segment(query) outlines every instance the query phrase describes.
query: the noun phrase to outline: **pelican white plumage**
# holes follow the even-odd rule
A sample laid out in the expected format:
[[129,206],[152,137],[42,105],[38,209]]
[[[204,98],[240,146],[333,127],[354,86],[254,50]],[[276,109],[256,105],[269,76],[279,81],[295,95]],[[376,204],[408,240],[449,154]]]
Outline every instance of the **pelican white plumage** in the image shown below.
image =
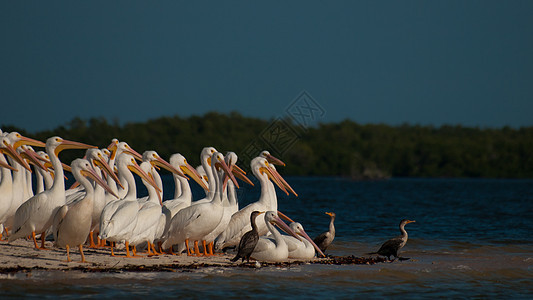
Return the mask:
[[[110,145],[107,147],[110,152],[108,164],[112,170],[114,170],[115,164],[116,159],[124,152],[128,153],[138,160],[142,160],[142,156],[138,152],[133,149],[125,142],[120,142],[116,139],[113,139]],[[106,204],[116,200],[123,199],[128,193],[128,188],[127,183],[125,179],[121,180],[121,186],[117,187],[117,185],[112,178],[108,177],[107,180],[108,186],[120,197],[116,198],[109,193],[106,194]]]
[[56,247],[65,247],[67,251],[67,261],[71,262],[69,251],[71,246],[78,246],[81,254],[81,262],[86,262],[83,252],[83,245],[91,229],[93,205],[95,197],[95,193],[93,185],[87,178],[92,179],[95,183],[111,193],[113,193],[103,180],[92,167],[90,162],[85,159],[76,159],[71,163],[72,173],[77,181],[84,187],[85,192],[82,198],[75,202],[60,207],[57,211],[54,216],[52,228]]
[[283,236],[274,226],[274,224],[278,226],[286,232],[299,240],[298,235],[278,217],[277,213],[273,211],[269,211],[265,213],[264,220],[267,227],[272,236],[266,237],[264,236],[260,237],[256,246],[250,257],[258,261],[271,262],[282,262],[288,260],[289,252],[287,244]]
[[[221,153],[215,152],[211,158],[211,174],[215,174],[210,181],[210,193],[212,184],[215,188],[212,199],[207,202],[201,201],[191,206],[182,209],[172,218],[168,233],[167,239],[163,242],[162,247],[166,249],[176,244],[186,243],[188,255],[192,255],[189,251],[189,240],[195,240],[195,253],[199,255],[199,250],[197,245],[197,241],[204,240],[205,236],[215,229],[219,223],[223,215],[221,194],[223,189],[220,177],[216,175],[217,169],[221,168],[231,179],[235,183],[237,187],[239,186],[235,178],[227,166]],[[204,245],[204,255],[207,255],[205,249],[205,242]]]
[[[18,169],[11,166],[7,161],[4,154],[11,156],[16,160],[23,160],[8,142],[6,136],[0,136],[0,171],[1,175],[0,188],[0,224],[3,225],[7,218],[9,211],[11,207],[13,190],[13,182],[12,175],[11,171],[18,172]],[[3,228],[2,227],[2,232],[0,232],[0,236],[3,232]]]
[[308,235],[301,224],[297,222],[289,223],[289,226],[295,233],[304,239],[297,239],[291,236],[283,236],[287,244],[289,253],[288,257],[292,259],[311,259],[315,257],[315,253],[318,252],[321,256],[326,257],[321,250],[313,241]]
[[[160,192],[149,182],[143,179],[143,183],[146,187],[148,192],[148,196],[138,200],[140,207],[137,213],[136,224],[132,231],[131,237],[129,241],[129,244],[134,247],[134,255],[136,255],[136,246],[144,242],[147,243],[148,254],[152,254],[150,249],[154,249],[154,254],[158,254],[153,244],[156,234],[161,234],[165,225],[165,216],[163,215],[161,203]],[[140,165],[141,169],[153,179],[153,175],[156,171],[149,161],[143,161]]]
[[[284,185],[280,179],[281,177],[277,171],[268,162],[266,158],[260,157],[255,157],[251,163],[251,170],[255,177],[259,180],[261,187],[261,194],[259,200],[248,205],[232,215],[230,222],[224,231],[215,239],[215,250],[221,250],[224,248],[238,245],[240,239],[245,232],[251,230],[251,226],[249,221],[252,211],[277,211],[277,198],[275,188],[270,180],[274,181],[278,187],[287,193],[286,186],[292,190],[288,184]],[[268,229],[263,218],[258,218],[257,224],[259,235],[263,235],[267,233]]]
[[139,166],[131,154],[124,152],[117,158],[117,164],[120,181],[128,185],[128,192],[124,198],[108,203],[103,210],[100,219],[100,232],[99,237],[104,240],[108,240],[112,242],[126,241],[126,257],[131,257],[129,250],[129,240],[137,221],[137,213],[140,208],[140,203],[137,201],[136,186],[132,171],[155,187],[158,187],[149,176]]
[[[210,245],[208,253],[213,254],[212,244],[217,236],[225,230],[231,219],[232,215],[239,210],[238,204],[238,200],[236,195],[235,186],[232,181],[228,181],[229,177],[222,174],[219,174],[223,180],[222,184],[224,188],[221,195],[222,199],[222,203],[223,215],[217,227],[205,237],[205,241]],[[225,157],[225,161],[231,171],[236,177],[253,186],[253,184],[246,176],[244,171],[237,166],[238,156],[233,152],[228,152]]]
[[[89,145],[73,141],[65,140],[57,136],[55,136],[47,139],[46,146],[46,151],[49,156],[55,172],[54,183],[50,189],[36,195],[25,202],[16,210],[14,221],[13,232],[9,237],[9,243],[19,238],[32,235],[35,247],[39,249],[44,249],[44,244],[45,232],[52,224],[54,214],[58,208],[66,203],[64,176],[63,168],[59,159],[58,154],[65,149],[84,149],[94,147]],[[36,232],[41,233],[41,247],[38,247],[35,237]]]
[[3,141],[11,146],[17,152],[17,156],[8,155],[8,160],[11,166],[17,169],[17,172],[12,172],[12,198],[11,205],[6,214],[6,219],[3,225],[7,228],[11,228],[14,222],[15,212],[23,202],[27,200],[27,186],[25,183],[26,179],[24,169],[30,170],[30,167],[25,160],[16,158],[19,157],[17,150],[21,145],[30,145],[43,147],[45,143],[29,138],[25,137],[16,132],[11,132],[4,135],[7,139]]
[[[187,178],[173,174],[173,176],[175,187],[174,199],[167,200],[163,202],[163,208],[167,218],[165,233],[167,233],[171,218],[180,210],[191,205],[192,201],[192,192]],[[178,153],[171,155],[169,162],[174,168],[179,169],[184,173],[188,175],[204,189],[208,189],[207,185],[202,181],[201,177],[197,172],[187,161],[183,155]]]

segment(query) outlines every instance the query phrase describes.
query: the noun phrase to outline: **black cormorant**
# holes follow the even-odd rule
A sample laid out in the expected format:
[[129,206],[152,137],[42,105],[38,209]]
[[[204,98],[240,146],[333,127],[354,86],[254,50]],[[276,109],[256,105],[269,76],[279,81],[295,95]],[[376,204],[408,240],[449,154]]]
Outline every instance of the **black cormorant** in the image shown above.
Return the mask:
[[334,222],[336,215],[334,212],[326,212],[324,213],[330,216],[330,218],[329,231],[327,231],[321,234],[314,239],[314,243],[320,248],[322,252],[325,252],[326,248],[332,243],[335,237],[335,231]]
[[383,256],[387,256],[390,261],[390,256],[394,256],[395,259],[398,258],[398,253],[401,248],[405,245],[408,239],[408,235],[404,228],[406,224],[412,223],[416,221],[413,220],[403,219],[399,225],[400,230],[402,234],[385,242],[380,248],[377,252],[367,253],[370,254],[377,254]]
[[237,254],[231,261],[234,262],[241,258],[243,263],[246,258],[248,263],[250,258],[250,257],[257,244],[259,237],[255,220],[257,216],[263,213],[258,211],[253,211],[250,216],[250,220],[252,229],[244,234],[241,238],[240,242],[239,242]]

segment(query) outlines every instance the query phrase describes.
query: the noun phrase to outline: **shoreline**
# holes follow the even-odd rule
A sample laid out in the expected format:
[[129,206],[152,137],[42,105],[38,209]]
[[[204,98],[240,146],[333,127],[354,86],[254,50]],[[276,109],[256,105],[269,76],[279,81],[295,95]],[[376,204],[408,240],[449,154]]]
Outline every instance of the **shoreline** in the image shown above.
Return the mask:
[[172,255],[168,254],[148,256],[142,253],[138,253],[142,257],[127,258],[123,249],[114,251],[117,256],[111,256],[109,248],[92,249],[84,246],[84,254],[87,262],[82,264],[78,248],[71,248],[70,255],[72,261],[67,263],[66,249],[54,248],[52,242],[47,241],[46,246],[50,250],[39,250],[34,248],[32,240],[19,239],[10,244],[4,241],[0,243],[0,274],[6,274],[22,272],[30,272],[34,270],[46,270],[96,272],[182,272],[209,267],[238,268],[254,268],[268,266],[281,266],[285,267],[293,265],[310,264],[371,264],[386,262],[386,258],[376,257],[332,256],[325,258],[315,258],[311,260],[290,260],[280,263],[262,263],[258,266],[255,261],[248,263],[230,262],[234,255],[230,254],[223,254],[207,257],[202,256]]

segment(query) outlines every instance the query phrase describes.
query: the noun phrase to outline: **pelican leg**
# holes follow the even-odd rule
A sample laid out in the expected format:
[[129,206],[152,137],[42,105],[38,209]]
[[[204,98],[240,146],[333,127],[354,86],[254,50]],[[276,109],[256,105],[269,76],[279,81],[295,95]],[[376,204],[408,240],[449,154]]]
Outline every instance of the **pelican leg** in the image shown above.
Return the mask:
[[125,243],[126,251],[126,257],[130,257],[128,258],[134,257],[130,255],[129,242],[130,241],[126,241]]
[[81,258],[81,261],[83,263],[87,263],[87,260],[86,262],[85,257],[83,251],[83,245],[81,244],[80,243],[79,248],[82,260]]
[[194,252],[196,256],[200,256],[200,251],[198,245],[198,241],[194,241]]
[[203,250],[204,251],[203,254],[205,256],[210,256],[209,252],[208,254],[207,244],[205,240],[202,240]]
[[42,233],[41,234],[41,247],[38,249],[43,250],[51,250],[47,248],[45,246],[45,239],[46,233],[44,232]]
[[32,231],[32,235],[31,235],[33,239],[34,245],[36,249],[39,249],[39,247],[36,240],[36,235],[34,231]]
[[70,253],[69,255],[70,249],[69,245],[66,245],[67,257],[67,262],[71,262]]
[[187,238],[185,241],[187,251],[187,255],[190,256],[192,256],[192,254],[189,247],[189,241]]
[[112,241],[110,244],[111,252],[111,256],[115,257],[113,256],[115,256],[114,251],[114,244]]
[[90,231],[89,236],[89,248],[97,248],[97,246],[94,242],[94,238],[93,231]]

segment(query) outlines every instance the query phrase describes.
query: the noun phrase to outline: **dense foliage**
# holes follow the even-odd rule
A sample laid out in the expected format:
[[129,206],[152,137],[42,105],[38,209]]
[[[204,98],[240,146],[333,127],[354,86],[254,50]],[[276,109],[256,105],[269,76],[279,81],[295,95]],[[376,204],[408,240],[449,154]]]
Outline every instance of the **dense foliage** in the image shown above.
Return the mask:
[[[263,120],[245,117],[238,113],[222,114],[212,112],[202,116],[180,117],[163,117],[142,123],[131,123],[120,125],[101,118],[86,120],[75,118],[65,125],[50,131],[44,131],[31,134],[12,126],[2,126],[3,131],[15,131],[43,141],[53,135],[103,147],[107,146],[114,137],[127,142],[137,151],[154,150],[167,159],[172,153],[180,152],[194,165],[199,163],[199,153],[204,146],[213,146],[221,151],[234,151],[240,156],[241,166],[246,167],[250,157],[257,154],[259,149],[267,149],[287,163],[282,173],[286,175],[348,176],[356,179],[394,177],[476,177],[533,178],[533,127],[519,128],[483,129],[458,126],[443,126],[439,127],[412,125],[391,126],[379,124],[362,125],[348,120],[337,123],[327,123],[305,128],[288,119]],[[62,155],[62,160],[67,161],[81,154],[67,151]]]

